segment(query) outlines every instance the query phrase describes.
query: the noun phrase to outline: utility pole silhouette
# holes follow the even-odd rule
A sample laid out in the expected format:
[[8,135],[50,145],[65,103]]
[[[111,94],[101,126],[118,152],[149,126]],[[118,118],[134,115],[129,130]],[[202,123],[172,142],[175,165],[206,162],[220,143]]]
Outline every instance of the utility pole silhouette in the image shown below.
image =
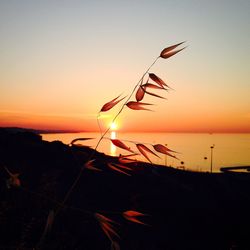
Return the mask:
[[213,151],[215,144],[214,144],[210,147],[211,151],[211,160],[210,171],[212,174],[213,170]]

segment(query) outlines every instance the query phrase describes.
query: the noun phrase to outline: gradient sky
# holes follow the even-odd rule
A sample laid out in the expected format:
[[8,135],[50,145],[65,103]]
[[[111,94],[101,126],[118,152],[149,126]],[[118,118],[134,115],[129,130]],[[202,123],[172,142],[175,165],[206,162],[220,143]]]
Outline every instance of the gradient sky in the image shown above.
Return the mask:
[[[170,59],[158,61],[151,71],[159,76],[176,90],[167,94],[168,101],[148,97],[145,101],[155,103],[154,112],[136,111],[125,109],[118,120],[119,129],[126,131],[171,131],[214,132],[250,132],[250,0],[197,1],[143,0],[110,1],[100,0],[57,0],[0,0],[0,47],[1,51],[0,62],[0,126],[15,126],[50,129],[98,130],[96,116],[102,105],[122,93],[125,95],[129,93],[147,68],[159,54],[163,48],[182,41],[187,41],[188,48]],[[108,125],[117,108],[103,116],[103,127]]]

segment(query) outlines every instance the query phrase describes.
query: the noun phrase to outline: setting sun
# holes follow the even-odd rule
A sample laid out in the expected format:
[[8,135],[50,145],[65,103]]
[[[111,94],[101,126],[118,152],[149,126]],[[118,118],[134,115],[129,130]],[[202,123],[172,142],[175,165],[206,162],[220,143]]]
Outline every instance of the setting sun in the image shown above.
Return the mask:
[[113,122],[112,122],[110,126],[110,129],[113,130],[117,130],[117,126],[118,128],[117,123]]

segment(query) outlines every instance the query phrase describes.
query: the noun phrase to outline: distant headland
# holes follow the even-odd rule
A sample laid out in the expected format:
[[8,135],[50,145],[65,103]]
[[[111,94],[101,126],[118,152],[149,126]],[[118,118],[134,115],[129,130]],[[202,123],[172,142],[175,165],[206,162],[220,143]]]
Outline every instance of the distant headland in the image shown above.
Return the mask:
[[30,128],[14,127],[0,127],[0,128],[5,130],[10,133],[25,132],[31,132],[37,134],[47,134],[64,133],[78,133],[83,132],[85,131],[68,130],[52,129],[36,129]]

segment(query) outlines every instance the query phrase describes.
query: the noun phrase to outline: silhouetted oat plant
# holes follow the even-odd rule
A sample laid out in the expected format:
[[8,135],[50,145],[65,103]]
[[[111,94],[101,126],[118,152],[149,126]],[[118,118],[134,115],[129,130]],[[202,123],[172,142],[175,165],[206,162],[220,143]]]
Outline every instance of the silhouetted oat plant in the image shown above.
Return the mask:
[[[96,166],[95,165],[95,154],[99,145],[103,139],[109,139],[116,146],[131,153],[130,154],[124,155],[120,155],[118,158],[119,163],[110,162],[106,164],[108,168],[124,175],[130,176],[133,169],[133,164],[137,162],[136,160],[131,158],[139,154],[146,158],[151,164],[152,162],[148,154],[158,157],[157,153],[164,154],[174,158],[179,159],[172,153],[177,153],[176,151],[172,150],[161,144],[151,144],[125,140],[112,139],[105,137],[111,128],[109,126],[103,134],[101,130],[101,136],[84,166],[80,166],[80,171],[73,183],[67,192],[62,202],[55,200],[52,201],[57,205],[57,209],[49,211],[43,233],[38,243],[34,249],[39,249],[45,238],[50,231],[55,218],[62,207],[66,207],[75,210],[79,211],[91,217],[96,219],[103,231],[111,242],[111,249],[116,250],[120,249],[118,241],[120,237],[116,230],[118,225],[115,221],[99,212],[94,212],[85,210],[78,208],[66,206],[65,204],[81,177],[83,170],[103,171]],[[127,98],[120,95],[103,105],[98,115],[98,118],[101,112],[107,112],[122,101],[126,99],[112,121],[113,124],[125,107],[134,110],[151,110],[146,108],[154,104],[141,102],[144,98],[146,94],[157,98],[166,99],[165,97],[156,94],[152,92],[154,89],[158,90],[167,91],[171,89],[162,79],[153,73],[149,72],[153,65],[161,58],[166,59],[171,57],[185,48],[186,47],[176,50],[174,49],[185,42],[181,42],[172,46],[165,48],[145,72],[134,88],[131,93]],[[132,210],[120,212],[106,212],[104,213],[118,215],[131,222],[146,225],[143,221],[139,220],[139,218],[144,216],[147,214]],[[19,174],[10,172],[8,168],[4,167],[9,176],[7,183],[7,187],[19,187],[24,191],[31,192],[22,187],[19,178]],[[75,138],[70,144],[70,146],[74,145],[78,141],[90,140],[94,138]],[[138,152],[127,146],[124,142],[128,142],[133,144]],[[35,192],[32,192],[38,196],[45,198],[44,196]],[[136,100],[130,100],[133,96]],[[148,74],[147,81],[144,80]],[[47,200],[51,200],[48,196]],[[100,129],[99,120],[98,125]],[[80,163],[77,160],[76,163]]]
[[[148,68],[135,86],[128,98],[119,96],[104,104],[100,110],[97,117],[99,127],[101,134],[101,136],[97,143],[93,152],[75,180],[71,187],[68,191],[62,203],[64,205],[80,178],[84,169],[99,171],[101,170],[94,166],[94,156],[99,145],[103,139],[107,139],[105,136],[111,128],[110,125],[103,134],[98,119],[100,117],[100,113],[108,111],[125,99],[126,99],[110,124],[114,123],[125,107],[127,107],[133,110],[142,110],[151,111],[147,107],[154,105],[150,103],[141,102],[144,98],[146,94],[157,98],[166,99],[165,97],[156,94],[150,91],[157,90],[168,91],[172,88],[168,85],[159,77],[155,74],[149,71],[160,58],[167,59],[173,56],[184,49],[186,47],[176,50],[174,49],[185,42],[182,42],[163,49],[160,54]],[[120,155],[118,159],[120,164],[109,162],[107,167],[120,173],[129,176],[131,171],[133,171],[133,167],[132,164],[136,161],[130,157],[140,154],[146,158],[151,164],[152,162],[147,154],[150,154],[159,157],[157,153],[164,154],[174,158],[179,159],[172,153],[177,153],[176,151],[172,150],[161,144],[151,144],[151,149],[144,144],[146,143],[140,143],[132,141],[128,141],[135,145],[139,152],[136,152],[129,147],[124,142],[125,140],[112,139],[108,138],[115,146],[130,152],[132,154],[126,155]],[[109,218],[99,213],[95,213],[95,217],[99,223],[102,229],[111,242],[111,248],[116,250],[120,249],[116,240],[119,236],[115,229],[115,222]],[[137,219],[138,216],[144,216],[145,214],[136,211],[130,210],[122,213],[122,216],[126,219],[134,223],[145,224]],[[84,138],[73,139],[71,143],[72,145],[79,140],[84,140]],[[134,95],[135,101],[131,100]],[[144,80],[148,74],[147,81]]]

